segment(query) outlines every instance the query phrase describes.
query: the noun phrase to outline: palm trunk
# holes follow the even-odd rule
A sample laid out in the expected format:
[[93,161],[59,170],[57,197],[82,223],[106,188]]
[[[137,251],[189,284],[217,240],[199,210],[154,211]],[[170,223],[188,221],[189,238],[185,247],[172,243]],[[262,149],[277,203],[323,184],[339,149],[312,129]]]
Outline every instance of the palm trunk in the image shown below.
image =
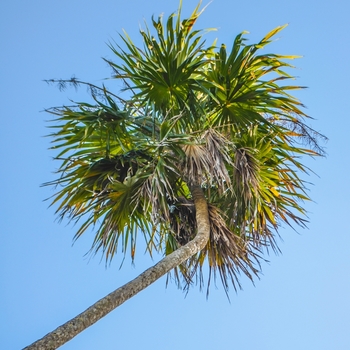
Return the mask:
[[196,210],[196,218],[198,230],[196,237],[191,241],[165,257],[158,263],[142,273],[138,277],[119,288],[100,300],[80,314],[48,334],[39,340],[22,350],[51,350],[56,349],[99,320],[117,307],[154,282],[180,264],[204,248],[209,239],[210,229],[208,209],[207,202],[200,186],[194,186],[191,190]]

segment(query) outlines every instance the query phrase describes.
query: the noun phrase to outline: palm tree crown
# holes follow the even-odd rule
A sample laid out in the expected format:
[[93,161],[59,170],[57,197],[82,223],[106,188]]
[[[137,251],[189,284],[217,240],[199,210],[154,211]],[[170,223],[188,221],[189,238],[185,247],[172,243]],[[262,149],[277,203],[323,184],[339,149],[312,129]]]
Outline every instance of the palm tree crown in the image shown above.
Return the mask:
[[122,80],[128,93],[116,95],[106,88],[82,82],[74,78],[58,83],[87,84],[91,89],[93,103],[79,103],[73,107],[66,106],[48,110],[57,116],[53,128],[53,148],[59,150],[56,158],[61,161],[58,178],[47,185],[61,185],[52,202],[57,203],[59,216],[82,222],[74,238],[80,237],[90,226],[94,227],[95,237],[92,246],[92,252],[102,251],[108,261],[114,257],[119,245],[124,252],[129,248],[134,258],[138,232],[144,234],[149,252],[156,250],[167,255],[193,239],[197,232],[194,203],[191,194],[191,186],[201,186],[207,200],[210,223],[210,239],[204,249],[174,270],[175,279],[179,284],[184,279],[186,287],[197,278],[202,285],[202,268],[207,261],[212,278],[218,271],[226,291],[231,280],[235,288],[240,287],[238,276],[241,271],[251,279],[259,272],[263,252],[270,247],[278,252],[275,237],[281,224],[305,226],[305,212],[302,202],[309,199],[301,174],[309,171],[301,162],[305,156],[316,156],[323,153],[317,141],[319,134],[304,124],[308,117],[302,110],[303,105],[289,91],[302,87],[286,84],[293,77],[284,71],[292,67],[287,61],[298,57],[259,53],[283,27],[278,27],[266,35],[258,44],[246,45],[243,33],[237,36],[230,50],[224,46],[206,46],[202,31],[192,29],[200,13],[199,4],[188,19],[181,20],[181,8],[164,22],[162,18],[152,19],[153,30],[141,30],[143,47],[137,47],[125,32],[121,37],[125,48],[113,44],[109,45],[117,61],[105,60],[113,70],[113,78]]

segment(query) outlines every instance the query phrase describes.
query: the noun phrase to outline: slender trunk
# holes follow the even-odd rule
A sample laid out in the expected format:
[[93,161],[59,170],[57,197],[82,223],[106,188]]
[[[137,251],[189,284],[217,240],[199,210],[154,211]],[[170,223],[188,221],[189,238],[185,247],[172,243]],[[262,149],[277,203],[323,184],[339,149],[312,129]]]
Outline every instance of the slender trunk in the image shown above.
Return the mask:
[[165,257],[158,263],[142,273],[138,277],[119,288],[100,300],[80,314],[48,334],[39,340],[23,349],[24,350],[51,350],[56,349],[70,340],[78,334],[93,324],[123,303],[183,262],[204,248],[209,239],[210,228],[207,202],[200,186],[194,186],[191,190],[196,210],[196,218],[198,230],[196,237],[191,241]]

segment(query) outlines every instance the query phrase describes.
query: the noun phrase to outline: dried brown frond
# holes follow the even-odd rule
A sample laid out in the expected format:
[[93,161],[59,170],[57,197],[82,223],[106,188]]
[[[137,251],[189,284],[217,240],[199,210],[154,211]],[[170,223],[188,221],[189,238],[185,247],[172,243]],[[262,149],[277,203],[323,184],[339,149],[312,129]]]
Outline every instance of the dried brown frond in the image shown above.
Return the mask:
[[233,144],[222,135],[217,132],[213,129],[209,129],[203,133],[202,139],[205,140],[206,148],[210,156],[211,164],[211,172],[213,179],[221,185],[226,185],[228,188],[231,184],[231,180],[227,170],[227,165],[233,165],[232,160],[229,154],[229,149],[233,149]]
[[239,193],[247,204],[252,197],[253,192],[257,190],[259,184],[258,173],[258,164],[257,160],[253,155],[251,149],[245,148],[236,149],[234,163],[234,177],[235,185]]
[[169,220],[169,210],[168,199],[173,200],[173,194],[171,186],[167,180],[160,179],[155,172],[148,177],[142,184],[134,197],[135,198],[143,198],[143,209],[145,213],[150,210],[152,224],[156,226],[159,220]]
[[297,115],[293,115],[288,118],[282,118],[280,117],[276,119],[271,117],[271,121],[274,123],[282,126],[291,132],[286,131],[284,136],[291,136],[295,137],[301,141],[301,143],[307,145],[319,155],[325,155],[325,151],[318,140],[322,140],[324,142],[328,141],[328,138],[324,135],[315,130],[304,122],[302,117]]
[[[239,235],[228,228],[224,215],[216,206],[209,204],[208,208],[211,228],[210,239],[206,247],[198,254],[188,260],[180,266],[174,272],[176,282],[180,285],[179,274],[181,274],[185,282],[185,289],[187,290],[194,280],[199,281],[201,287],[203,287],[203,268],[204,262],[207,258],[209,265],[209,278],[207,288],[208,294],[212,276],[215,280],[218,271],[223,285],[226,292],[228,292],[230,281],[235,290],[242,287],[239,281],[240,274],[243,273],[252,281],[254,276],[258,276],[260,269],[260,265],[259,260],[261,260],[260,251],[256,245],[249,239]],[[177,205],[171,222],[171,227],[174,233],[175,239],[179,246],[185,244],[194,237],[196,232],[195,209],[192,201],[183,199],[181,204]]]
[[[209,265],[209,278],[207,288],[207,296],[208,294],[212,276],[215,281],[218,272],[226,294],[229,289],[229,283],[231,282],[235,290],[240,289],[241,285],[238,277],[243,273],[252,281],[255,275],[257,277],[260,270],[260,262],[261,258],[260,251],[247,237],[243,237],[230,230],[227,225],[223,214],[218,208],[213,205],[209,205],[209,212],[211,228],[210,239],[204,250],[202,250],[197,258],[199,265],[199,275],[203,275],[202,268],[204,260],[207,257]],[[199,281],[203,281],[202,276]]]
[[187,178],[190,184],[201,183],[205,180],[210,173],[211,164],[210,163],[211,160],[207,151],[206,147],[199,141],[198,143],[188,144],[183,147],[183,150],[186,156],[184,167],[184,171]]
[[207,129],[201,136],[196,139],[194,143],[185,145],[183,149],[186,156],[185,162],[183,167],[187,178],[190,183],[206,183],[209,185],[219,186],[221,190],[231,186],[231,180],[227,168],[227,164],[231,164],[232,161],[228,153],[228,149],[233,147],[230,141],[229,141],[213,129]]

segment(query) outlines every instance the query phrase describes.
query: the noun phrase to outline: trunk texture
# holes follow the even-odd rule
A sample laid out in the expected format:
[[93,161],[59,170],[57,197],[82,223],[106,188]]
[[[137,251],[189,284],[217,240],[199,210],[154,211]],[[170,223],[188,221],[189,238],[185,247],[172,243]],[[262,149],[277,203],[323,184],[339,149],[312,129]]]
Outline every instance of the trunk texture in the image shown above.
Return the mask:
[[191,191],[196,210],[196,218],[198,229],[196,237],[191,241],[164,258],[155,265],[145,271],[133,280],[104,297],[80,314],[32,344],[22,350],[51,350],[56,349],[99,320],[120,305],[147,287],[158,279],[189,258],[204,248],[209,239],[210,227],[207,202],[200,186],[192,186]]

